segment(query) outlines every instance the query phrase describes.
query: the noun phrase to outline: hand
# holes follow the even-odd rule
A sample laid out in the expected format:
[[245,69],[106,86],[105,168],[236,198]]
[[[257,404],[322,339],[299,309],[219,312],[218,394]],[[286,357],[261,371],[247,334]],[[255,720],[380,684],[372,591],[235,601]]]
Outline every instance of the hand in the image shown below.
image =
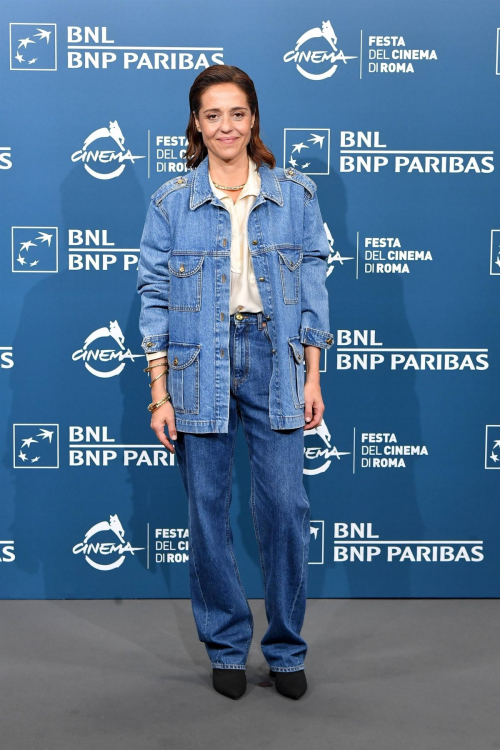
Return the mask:
[[[306,421],[306,425],[304,426],[304,430],[311,429],[319,425],[322,420],[325,407],[321,393],[321,388],[319,382],[309,382],[306,380],[304,388],[305,406],[304,414]],[[307,422],[310,417],[311,421]]]
[[166,423],[170,437],[173,441],[177,439],[177,435],[175,423],[175,413],[170,401],[167,401],[152,412],[151,423],[151,427],[155,433],[158,439],[171,453],[175,453],[174,447],[166,435],[164,429]]

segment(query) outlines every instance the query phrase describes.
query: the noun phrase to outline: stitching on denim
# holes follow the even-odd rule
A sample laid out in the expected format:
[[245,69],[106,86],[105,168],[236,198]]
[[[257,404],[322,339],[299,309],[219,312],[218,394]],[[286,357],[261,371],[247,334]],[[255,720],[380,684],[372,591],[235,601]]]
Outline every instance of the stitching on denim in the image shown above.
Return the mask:
[[307,507],[303,514],[302,525],[302,540],[303,546],[302,561],[301,578],[295,595],[293,604],[289,619],[289,625],[292,629],[291,621],[293,613],[298,596],[301,587],[304,579],[305,564],[305,554],[306,544],[304,541],[304,521],[309,510],[309,507]]
[[298,665],[294,667],[279,667],[271,666],[270,668],[275,672],[291,672],[300,671],[304,669],[305,667],[303,662],[301,665]]
[[[234,431],[234,435],[231,453],[231,458],[228,476],[228,481],[226,495],[226,540],[229,553],[233,561],[234,568],[236,577],[245,601],[246,601],[250,617],[251,629],[251,634],[246,646],[247,648],[246,653],[248,654],[253,635],[254,626],[253,621],[253,617],[241,580],[239,573],[236,559],[233,550],[231,549],[229,537],[230,524],[229,511],[229,503],[231,488],[231,480],[234,457],[234,450],[237,433],[237,425]],[[220,649],[217,655],[219,655]]]
[[254,473],[252,465],[253,455],[248,438],[243,414],[241,414],[241,418],[244,430],[245,437],[250,458],[251,464],[251,490],[250,503],[254,525],[259,551],[260,562],[263,576],[265,592],[267,587],[267,581],[263,558],[262,547],[258,526],[258,522],[255,507],[254,497],[255,493],[254,478]]
[[195,572],[197,578],[200,591],[202,597],[206,612],[205,623],[205,630],[204,635],[206,639],[208,632],[209,616],[209,612],[208,608],[203,592],[200,579],[197,568],[196,562],[196,558],[194,550],[194,547],[191,543],[190,547],[190,551],[192,555],[193,559],[193,563]]
[[[243,328],[243,346],[245,358],[245,365],[242,378],[234,378],[236,389],[240,386],[248,379],[250,368],[250,348],[248,336],[248,326],[244,325]],[[234,327],[233,350],[235,352],[236,344],[236,331],[237,327],[235,324]]]

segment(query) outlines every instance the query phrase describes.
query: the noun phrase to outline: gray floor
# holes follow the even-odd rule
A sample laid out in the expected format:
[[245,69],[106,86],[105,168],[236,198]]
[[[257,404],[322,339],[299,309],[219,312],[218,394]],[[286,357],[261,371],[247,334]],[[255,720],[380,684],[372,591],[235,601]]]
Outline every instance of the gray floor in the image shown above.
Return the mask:
[[211,671],[203,644],[197,638],[189,600],[1,601],[1,745],[7,750],[81,750],[231,749],[310,750],[492,750],[500,747],[498,601],[491,600],[309,600],[303,634],[310,646],[305,668],[310,689],[300,701],[292,701],[256,684],[267,676],[259,642],[266,625],[262,600],[250,601],[255,617],[254,639],[247,670],[248,692],[236,702],[217,694],[211,686]]

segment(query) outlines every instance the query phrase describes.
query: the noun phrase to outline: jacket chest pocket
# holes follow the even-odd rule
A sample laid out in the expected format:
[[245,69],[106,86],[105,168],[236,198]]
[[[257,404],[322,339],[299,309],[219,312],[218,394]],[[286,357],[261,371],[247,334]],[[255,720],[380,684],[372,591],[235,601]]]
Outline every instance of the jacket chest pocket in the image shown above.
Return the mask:
[[289,358],[290,376],[293,400],[296,408],[301,408],[305,406],[304,387],[305,380],[304,363],[304,348],[300,341],[300,336],[288,337],[289,349]]
[[202,300],[202,267],[205,256],[181,255],[171,255],[168,261],[168,268],[170,273],[169,296],[169,309],[181,311],[197,311],[201,310]]
[[199,393],[200,387],[199,364],[199,353],[202,345],[196,344],[189,344],[170,341],[167,353],[168,364],[167,387],[171,397],[171,402],[175,412],[199,414]]
[[297,303],[299,299],[300,281],[300,265],[302,261],[303,254],[300,249],[287,248],[285,249],[278,249],[279,265],[284,303],[293,304]]

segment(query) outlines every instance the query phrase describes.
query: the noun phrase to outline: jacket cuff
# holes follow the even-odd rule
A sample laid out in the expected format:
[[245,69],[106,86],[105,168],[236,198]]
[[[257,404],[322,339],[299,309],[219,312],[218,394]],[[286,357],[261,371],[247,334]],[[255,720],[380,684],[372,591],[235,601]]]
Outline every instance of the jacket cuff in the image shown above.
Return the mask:
[[168,347],[168,342],[169,334],[148,335],[143,337],[141,345],[146,354],[166,350]]
[[300,342],[304,345],[313,345],[322,348],[329,349],[333,342],[333,334],[322,330],[305,327],[300,329]]

